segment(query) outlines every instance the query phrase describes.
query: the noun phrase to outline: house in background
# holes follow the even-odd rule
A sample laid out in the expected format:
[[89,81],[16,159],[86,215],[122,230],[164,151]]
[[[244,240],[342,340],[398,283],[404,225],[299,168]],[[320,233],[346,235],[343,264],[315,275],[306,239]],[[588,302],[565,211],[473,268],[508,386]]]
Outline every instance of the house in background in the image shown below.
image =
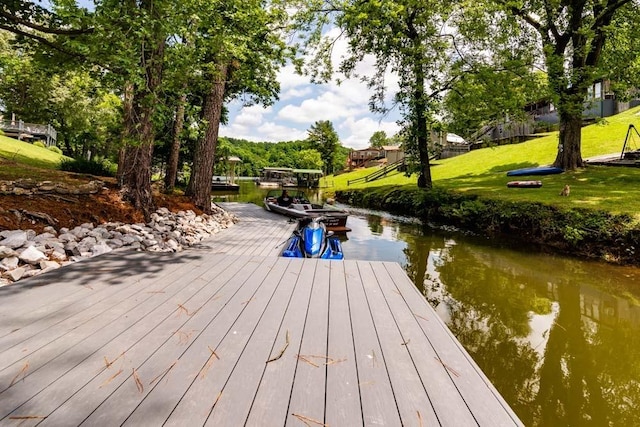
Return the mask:
[[447,133],[446,136],[442,136],[441,150],[438,158],[443,159],[448,159],[449,157],[453,157],[458,156],[462,154],[467,153],[471,150],[471,144],[462,137],[453,133]]
[[[533,138],[536,132],[541,126],[546,128],[559,123],[558,112],[551,101],[542,99],[528,104],[523,108],[527,114],[527,119],[511,120],[508,116],[499,122],[480,128],[469,140],[479,147],[483,146],[488,143],[495,144],[504,144],[521,142]],[[611,88],[611,82],[605,78],[596,82],[589,88],[587,97],[584,104],[583,118],[586,123],[599,118],[605,118],[627,110],[640,104],[640,98],[625,102],[617,100]]]
[[39,124],[26,123],[21,120],[16,120],[15,115],[12,115],[12,120],[5,120],[1,114],[0,117],[0,128],[6,136],[27,142],[43,141],[47,147],[52,146],[56,146],[57,140],[57,131],[49,124],[45,125]]
[[364,167],[370,167],[376,164],[380,164],[379,160],[384,159],[384,150],[381,148],[369,147],[364,149],[351,151],[347,160],[349,169]]
[[[588,121],[597,118],[603,118],[618,114],[636,106],[640,105],[640,99],[635,99],[625,102],[617,100],[611,88],[611,80],[603,79],[594,83],[589,89],[583,113],[583,118]],[[554,124],[559,122],[557,111],[552,103],[547,100],[542,100],[535,103],[528,104],[524,110],[536,121]]]
[[404,150],[399,146],[384,146],[382,147],[369,147],[364,149],[351,151],[347,160],[347,165],[349,169],[352,169],[362,167],[370,167],[378,165],[389,164],[397,162],[403,159],[405,156]]
[[387,164],[397,163],[405,158],[405,153],[403,148],[399,145],[394,145],[390,146],[383,146],[384,154]]

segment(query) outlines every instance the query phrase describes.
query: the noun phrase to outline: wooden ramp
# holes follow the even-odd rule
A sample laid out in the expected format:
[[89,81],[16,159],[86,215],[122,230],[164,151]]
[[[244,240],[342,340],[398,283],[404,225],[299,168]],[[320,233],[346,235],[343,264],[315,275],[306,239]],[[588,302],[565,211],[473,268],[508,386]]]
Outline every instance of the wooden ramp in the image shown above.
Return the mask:
[[[118,252],[81,262],[0,290],[0,425],[87,426],[149,425],[282,426],[354,426],[358,425],[415,426],[509,426],[522,424],[396,263],[291,259],[245,253],[228,242],[235,241],[251,253],[248,228],[262,229],[254,238],[257,243],[264,239],[270,222],[249,209],[238,224],[216,235],[198,249],[170,255]],[[275,243],[292,224],[274,220],[271,237]]]

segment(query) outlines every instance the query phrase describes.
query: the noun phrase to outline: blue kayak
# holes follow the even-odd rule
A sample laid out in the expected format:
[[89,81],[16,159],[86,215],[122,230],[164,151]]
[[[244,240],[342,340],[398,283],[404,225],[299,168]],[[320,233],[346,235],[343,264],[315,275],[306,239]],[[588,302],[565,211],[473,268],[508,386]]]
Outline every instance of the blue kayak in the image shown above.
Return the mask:
[[513,170],[507,172],[507,176],[517,176],[538,175],[544,175],[559,174],[565,171],[561,168],[555,167],[537,167],[535,168],[529,168]]

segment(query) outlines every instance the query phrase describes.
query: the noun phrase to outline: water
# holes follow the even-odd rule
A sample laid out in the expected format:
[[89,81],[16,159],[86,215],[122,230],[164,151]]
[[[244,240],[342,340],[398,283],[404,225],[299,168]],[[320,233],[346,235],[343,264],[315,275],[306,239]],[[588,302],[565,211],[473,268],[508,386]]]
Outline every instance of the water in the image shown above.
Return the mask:
[[[483,238],[449,230],[426,228],[414,220],[361,210],[352,210],[347,225],[353,229],[342,243],[346,258],[391,261],[399,262],[419,289],[526,425],[531,426],[640,426],[640,288],[640,269],[616,266],[543,253],[533,248],[503,242],[499,244]],[[261,190],[243,184],[240,195],[231,196],[232,200],[261,202]],[[319,200],[323,198],[322,191],[313,191],[312,196]]]

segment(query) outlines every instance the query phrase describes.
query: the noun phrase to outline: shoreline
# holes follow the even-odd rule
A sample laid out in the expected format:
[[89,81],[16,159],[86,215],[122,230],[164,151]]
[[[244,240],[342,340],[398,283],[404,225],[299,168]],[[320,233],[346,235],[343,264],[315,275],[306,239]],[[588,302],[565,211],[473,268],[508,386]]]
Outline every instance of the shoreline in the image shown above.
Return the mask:
[[556,252],[591,260],[595,259],[614,264],[640,267],[640,226],[628,215],[583,208],[560,208],[540,203],[516,202],[489,199],[452,192],[436,188],[429,190],[388,187],[377,187],[372,189],[340,190],[335,192],[336,200],[355,207],[372,208],[406,216],[412,216],[426,222],[453,226],[495,239],[506,237],[542,246]]

